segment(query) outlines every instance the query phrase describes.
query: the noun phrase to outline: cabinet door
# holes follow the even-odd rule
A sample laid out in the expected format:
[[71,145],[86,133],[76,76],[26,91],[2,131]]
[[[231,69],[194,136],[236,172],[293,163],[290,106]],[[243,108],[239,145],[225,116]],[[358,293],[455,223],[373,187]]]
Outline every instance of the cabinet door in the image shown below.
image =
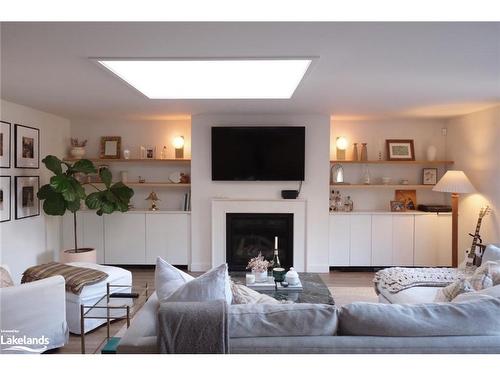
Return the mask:
[[393,264],[399,266],[413,266],[414,242],[414,215],[394,215],[393,218]]
[[332,214],[334,215],[330,215],[329,232],[329,266],[349,266],[350,231],[350,215]]
[[372,215],[372,266],[388,266],[393,265],[392,253],[393,249],[393,220],[392,215]]
[[80,219],[83,225],[83,230],[82,243],[83,247],[87,247],[96,249],[97,263],[104,263],[105,259],[104,254],[104,220],[102,216],[98,216],[93,210],[88,212],[81,212]]
[[187,265],[188,261],[190,224],[189,215],[185,214],[169,214],[155,213],[146,215],[146,264],[155,264],[158,255],[168,262],[175,265]]
[[[437,217],[437,265],[442,266],[451,266],[452,262],[452,218],[450,214],[438,214]],[[465,249],[458,249],[459,253],[461,251],[465,251]]]
[[415,237],[414,260],[414,266],[433,266],[437,265],[437,253],[438,249],[437,242],[438,242],[437,235],[437,216],[434,214],[427,215],[415,215]]
[[[63,217],[62,222],[62,250],[74,249],[74,217],[72,213],[67,212]],[[83,224],[82,217],[81,213],[77,213],[77,233],[78,247],[84,247],[83,242]]]
[[351,215],[350,226],[350,266],[371,266],[371,215]]
[[145,264],[145,214],[137,213],[115,213],[110,215],[105,216],[104,220],[105,236],[105,262],[108,264]]

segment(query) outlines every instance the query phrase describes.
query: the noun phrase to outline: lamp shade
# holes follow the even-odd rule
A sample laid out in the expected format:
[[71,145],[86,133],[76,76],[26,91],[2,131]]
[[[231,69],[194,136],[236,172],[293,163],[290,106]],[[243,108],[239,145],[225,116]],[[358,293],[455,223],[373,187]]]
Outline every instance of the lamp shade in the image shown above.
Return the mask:
[[432,190],[438,192],[459,193],[457,194],[466,193],[474,193],[476,190],[472,184],[463,171],[455,170],[449,170],[444,175],[434,187]]

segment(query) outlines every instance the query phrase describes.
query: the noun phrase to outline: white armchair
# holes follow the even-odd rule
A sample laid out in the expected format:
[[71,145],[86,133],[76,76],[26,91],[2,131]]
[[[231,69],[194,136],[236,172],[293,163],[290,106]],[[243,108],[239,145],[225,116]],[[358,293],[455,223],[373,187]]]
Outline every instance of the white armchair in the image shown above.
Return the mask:
[[[2,341],[0,345],[0,353],[30,352],[40,352],[63,346],[67,343],[69,335],[66,319],[65,283],[63,276],[55,276],[46,279],[0,289],[0,333]],[[17,342],[11,342],[14,337]],[[18,347],[13,349],[10,347]]]

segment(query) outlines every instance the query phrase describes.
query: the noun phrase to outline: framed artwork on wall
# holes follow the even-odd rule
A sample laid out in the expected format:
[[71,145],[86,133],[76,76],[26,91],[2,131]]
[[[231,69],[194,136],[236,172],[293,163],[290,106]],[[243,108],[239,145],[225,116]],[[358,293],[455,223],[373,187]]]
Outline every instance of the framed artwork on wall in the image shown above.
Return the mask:
[[19,124],[15,124],[15,168],[35,169],[39,169],[39,162],[40,148],[39,150],[40,136],[39,129]]
[[396,139],[390,139],[386,141],[386,145],[387,157],[389,161],[415,161],[414,144],[414,140]]
[[39,176],[15,176],[15,216],[16,220],[40,215],[40,203],[37,195],[39,188]]
[[11,124],[4,121],[0,121],[0,168],[10,168],[11,166]]
[[117,136],[106,136],[101,138],[100,157],[102,159],[119,159],[121,155],[121,137]]
[[438,169],[436,168],[423,168],[422,175],[422,184],[425,185],[436,185],[438,180]]
[[0,222],[5,222],[11,220],[11,176],[0,176]]

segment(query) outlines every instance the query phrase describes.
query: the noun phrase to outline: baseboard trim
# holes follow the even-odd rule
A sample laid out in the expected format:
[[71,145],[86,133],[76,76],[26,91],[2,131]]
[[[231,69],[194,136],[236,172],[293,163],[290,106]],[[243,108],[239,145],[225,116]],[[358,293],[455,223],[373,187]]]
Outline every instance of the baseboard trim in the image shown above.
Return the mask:
[[206,263],[191,263],[189,270],[193,272],[204,272],[210,270],[211,266],[210,264]]
[[329,266],[327,265],[318,264],[315,264],[311,265],[307,265],[306,270],[306,272],[323,273],[328,273],[329,271]]

